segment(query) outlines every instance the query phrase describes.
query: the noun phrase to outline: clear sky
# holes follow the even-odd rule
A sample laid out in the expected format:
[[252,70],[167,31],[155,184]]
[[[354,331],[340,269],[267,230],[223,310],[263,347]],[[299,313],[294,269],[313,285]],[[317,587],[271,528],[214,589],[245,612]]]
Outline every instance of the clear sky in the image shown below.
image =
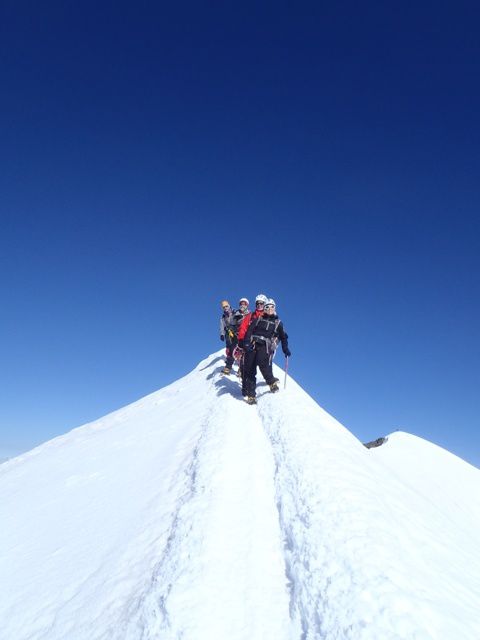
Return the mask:
[[273,3],[183,3],[63,2],[3,2],[0,11],[0,280],[1,284],[0,457],[17,453],[138,399],[187,373],[204,357],[222,346],[217,333],[221,299],[265,293],[274,297],[290,337],[292,375],[323,406],[364,442],[398,429],[424,437],[480,466],[479,391],[480,169],[479,10],[476,3],[335,2]]

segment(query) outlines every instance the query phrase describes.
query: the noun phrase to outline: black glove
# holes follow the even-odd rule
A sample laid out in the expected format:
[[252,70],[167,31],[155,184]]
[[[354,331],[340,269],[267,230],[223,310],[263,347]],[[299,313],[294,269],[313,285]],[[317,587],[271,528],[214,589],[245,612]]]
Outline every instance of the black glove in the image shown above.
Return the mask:
[[244,340],[242,339],[238,341],[238,346],[240,349],[244,349]]
[[289,349],[287,348],[283,350],[285,357],[290,357],[291,355],[291,353]]
[[221,334],[220,339],[222,342],[225,340],[225,336],[223,335],[222,336]]

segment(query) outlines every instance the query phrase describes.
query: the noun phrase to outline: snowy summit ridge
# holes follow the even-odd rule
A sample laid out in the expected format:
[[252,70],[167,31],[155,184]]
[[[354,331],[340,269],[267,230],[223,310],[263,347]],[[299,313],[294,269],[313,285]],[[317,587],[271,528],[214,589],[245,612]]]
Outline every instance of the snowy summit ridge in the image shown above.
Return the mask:
[[390,640],[477,640],[480,636],[480,472],[455,456],[417,437],[395,432],[384,446],[369,450],[321,408],[289,377],[287,388],[272,396],[261,384],[257,407],[243,404],[237,379],[221,376],[221,352],[209,356],[184,378],[110,415],[53,440],[0,466],[0,636],[9,640]]

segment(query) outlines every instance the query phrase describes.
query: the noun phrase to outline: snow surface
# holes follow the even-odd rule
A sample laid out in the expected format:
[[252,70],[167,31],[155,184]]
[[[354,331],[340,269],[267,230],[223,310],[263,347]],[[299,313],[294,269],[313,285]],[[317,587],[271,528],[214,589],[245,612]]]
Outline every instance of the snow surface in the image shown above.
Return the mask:
[[3,464],[0,469],[0,638],[7,640],[151,640],[398,640],[479,640],[480,631],[480,471],[435,445],[405,433],[393,433],[382,447],[369,450],[318,405],[290,377],[280,392],[273,395],[261,382],[257,407],[243,403],[237,378],[219,375],[223,362],[220,351],[204,360],[190,374],[150,396]]

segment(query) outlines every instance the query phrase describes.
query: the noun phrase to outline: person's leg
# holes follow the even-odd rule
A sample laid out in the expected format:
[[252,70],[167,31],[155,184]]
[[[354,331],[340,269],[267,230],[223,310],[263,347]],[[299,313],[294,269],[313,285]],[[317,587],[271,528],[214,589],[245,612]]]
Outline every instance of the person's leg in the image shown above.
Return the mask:
[[225,364],[228,369],[231,369],[233,365],[234,360],[233,355],[233,347],[231,342],[229,341],[226,346],[226,359]]
[[245,353],[244,360],[244,367],[242,391],[243,395],[250,397],[255,397],[256,393],[255,391],[256,387],[256,369],[257,365],[256,360],[256,351],[252,350]]
[[257,363],[264,378],[267,384],[270,385],[277,381],[277,380],[273,375],[272,365],[269,354],[267,352],[266,345],[262,343],[257,344]]

